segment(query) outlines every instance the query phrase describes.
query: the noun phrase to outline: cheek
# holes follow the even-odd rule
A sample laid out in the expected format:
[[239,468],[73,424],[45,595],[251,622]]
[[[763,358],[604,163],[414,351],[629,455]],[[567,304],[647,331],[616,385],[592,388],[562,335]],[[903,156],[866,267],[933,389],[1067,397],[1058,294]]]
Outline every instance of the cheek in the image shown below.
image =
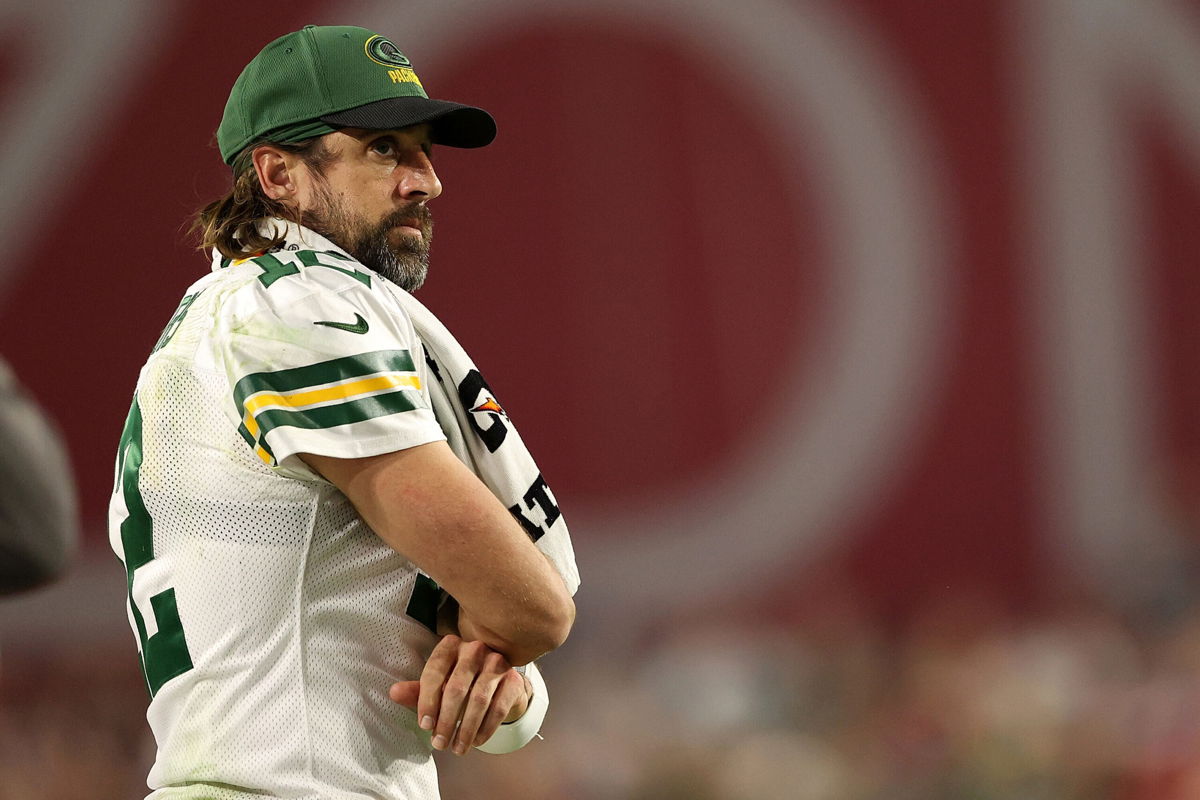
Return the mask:
[[399,186],[398,171],[393,168],[384,168],[377,175],[377,181],[380,188],[380,193],[389,198],[399,192]]
[[363,208],[378,208],[390,205],[392,197],[396,190],[396,182],[392,170],[385,167],[373,167],[355,174],[352,180],[348,181],[344,187],[345,196],[356,199]]
[[301,211],[320,210],[326,205],[320,192],[313,186],[306,185],[298,190],[296,196],[296,201]]

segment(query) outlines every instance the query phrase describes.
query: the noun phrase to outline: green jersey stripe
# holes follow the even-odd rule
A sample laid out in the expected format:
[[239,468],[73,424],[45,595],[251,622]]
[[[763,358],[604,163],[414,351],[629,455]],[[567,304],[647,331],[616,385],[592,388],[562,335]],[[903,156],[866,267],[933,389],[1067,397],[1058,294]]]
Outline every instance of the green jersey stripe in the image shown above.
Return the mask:
[[258,442],[263,442],[270,431],[282,427],[292,427],[306,429],[324,429],[417,409],[425,406],[420,394],[411,390],[404,389],[396,391],[374,395],[342,403],[296,411],[269,407],[259,412],[254,418],[260,429]]
[[258,392],[265,391],[285,393],[382,372],[414,372],[415,368],[411,353],[407,350],[382,350],[334,359],[305,366],[269,372],[252,373],[241,378],[234,387],[233,392],[239,418],[243,415],[245,399]]
[[255,438],[249,431],[243,422],[237,429],[238,434],[245,440],[247,444],[255,452],[260,446],[268,458],[262,459],[269,464],[274,464],[275,462],[273,451],[265,441],[259,442]]

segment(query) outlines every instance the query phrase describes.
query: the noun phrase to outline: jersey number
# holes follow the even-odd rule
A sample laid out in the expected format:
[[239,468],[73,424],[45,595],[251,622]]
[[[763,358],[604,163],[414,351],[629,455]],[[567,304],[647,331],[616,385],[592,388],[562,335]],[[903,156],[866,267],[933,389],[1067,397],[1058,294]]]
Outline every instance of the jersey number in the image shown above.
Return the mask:
[[[319,256],[323,255],[332,260],[348,261],[348,257],[334,251],[324,251],[320,253],[310,250],[301,250],[294,254],[301,264],[308,267],[324,267],[335,270],[358,280],[370,289],[371,283],[370,275],[352,268],[343,267],[321,261]],[[264,287],[268,287],[281,278],[300,273],[299,268],[293,263],[283,261],[273,254],[265,254],[251,259],[262,271],[258,278]]]
[[438,609],[442,598],[440,586],[431,578],[418,571],[410,599],[405,614],[433,633],[437,633],[437,619]]
[[152,521],[139,490],[139,474],[142,462],[142,418],[136,396],[120,439],[117,477],[128,514],[120,525],[120,554],[126,566],[129,609],[137,632],[143,672],[151,698],[170,679],[190,670],[193,666],[178,611],[174,588],[168,588],[150,597],[149,601],[156,632],[148,635],[146,620],[134,599],[134,582],[136,570],[153,560]]

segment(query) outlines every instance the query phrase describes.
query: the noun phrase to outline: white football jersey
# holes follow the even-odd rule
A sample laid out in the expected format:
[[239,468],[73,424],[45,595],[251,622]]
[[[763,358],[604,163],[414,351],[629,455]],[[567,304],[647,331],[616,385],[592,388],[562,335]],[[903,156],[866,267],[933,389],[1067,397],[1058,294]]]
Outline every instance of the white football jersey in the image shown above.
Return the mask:
[[413,712],[386,697],[392,681],[417,678],[437,638],[432,629],[440,589],[374,534],[337,489],[307,468],[296,453],[360,458],[445,439],[430,406],[427,367],[421,345],[393,293],[400,291],[323,238],[304,230],[302,240],[274,253],[239,261],[215,258],[213,272],[191,286],[141,372],[120,446],[110,514],[110,544],[126,565],[130,615],[151,699],[147,715],[159,748],[148,781],[152,798],[398,798],[421,800],[439,797],[428,734],[419,729]]

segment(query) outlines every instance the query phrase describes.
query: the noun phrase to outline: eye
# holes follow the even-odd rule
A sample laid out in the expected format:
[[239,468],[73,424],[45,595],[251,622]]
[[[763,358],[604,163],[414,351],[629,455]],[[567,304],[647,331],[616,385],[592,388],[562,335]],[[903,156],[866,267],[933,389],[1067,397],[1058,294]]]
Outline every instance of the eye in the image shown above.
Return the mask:
[[384,156],[394,156],[397,151],[396,141],[391,136],[383,136],[371,142],[370,147],[372,151]]

